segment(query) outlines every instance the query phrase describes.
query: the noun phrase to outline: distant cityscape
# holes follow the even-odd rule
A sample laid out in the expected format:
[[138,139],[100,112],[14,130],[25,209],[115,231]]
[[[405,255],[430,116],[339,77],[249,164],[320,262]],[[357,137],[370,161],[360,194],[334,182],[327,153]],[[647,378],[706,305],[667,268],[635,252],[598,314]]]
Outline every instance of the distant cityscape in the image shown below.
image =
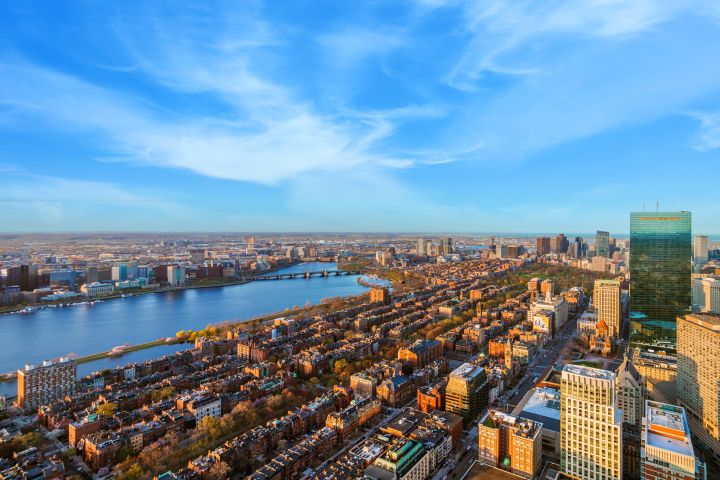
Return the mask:
[[[11,478],[303,479],[438,480],[474,478],[579,479],[709,479],[720,473],[720,245],[702,234],[693,236],[690,212],[631,212],[628,235],[622,237],[600,230],[593,236],[451,236],[279,234],[157,235],[125,234],[16,237],[2,243],[0,272],[3,318],[30,322],[41,312],[58,316],[61,309],[82,309],[90,330],[105,315],[96,302],[138,302],[148,293],[159,297],[200,288],[279,289],[320,283],[323,289],[350,277],[360,293],[282,309],[241,321],[212,321],[213,304],[204,307],[209,321],[203,329],[174,331],[169,324],[165,338],[132,345],[120,337],[111,339],[119,348],[28,363],[3,374],[2,381],[16,383],[17,394],[0,397],[0,479]],[[118,365],[79,376],[77,367],[110,358]],[[143,362],[122,361],[133,351],[148,352]],[[153,348],[177,346],[173,353],[153,357]]]

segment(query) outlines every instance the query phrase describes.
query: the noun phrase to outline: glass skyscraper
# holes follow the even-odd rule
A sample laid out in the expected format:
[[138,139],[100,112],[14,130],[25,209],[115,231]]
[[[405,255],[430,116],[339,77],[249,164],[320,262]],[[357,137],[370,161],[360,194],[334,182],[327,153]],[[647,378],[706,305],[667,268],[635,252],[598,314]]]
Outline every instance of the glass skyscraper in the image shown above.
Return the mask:
[[691,231],[691,212],[636,212],[630,214],[630,346],[674,352],[676,335],[676,317],[688,309],[691,302],[691,262],[692,254]]
[[609,257],[609,232],[605,231],[597,231],[596,236],[596,256],[605,257],[605,258]]

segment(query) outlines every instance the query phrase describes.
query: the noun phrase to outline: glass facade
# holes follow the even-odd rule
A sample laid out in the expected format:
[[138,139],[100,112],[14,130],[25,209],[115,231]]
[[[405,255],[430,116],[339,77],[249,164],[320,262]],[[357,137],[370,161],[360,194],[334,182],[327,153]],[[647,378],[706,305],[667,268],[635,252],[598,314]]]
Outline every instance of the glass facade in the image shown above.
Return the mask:
[[605,231],[597,231],[596,236],[596,256],[606,257],[605,258],[609,257],[609,232]]
[[676,317],[688,309],[691,302],[691,260],[692,256],[691,233],[691,212],[636,212],[630,214],[630,346],[674,352],[676,335]]

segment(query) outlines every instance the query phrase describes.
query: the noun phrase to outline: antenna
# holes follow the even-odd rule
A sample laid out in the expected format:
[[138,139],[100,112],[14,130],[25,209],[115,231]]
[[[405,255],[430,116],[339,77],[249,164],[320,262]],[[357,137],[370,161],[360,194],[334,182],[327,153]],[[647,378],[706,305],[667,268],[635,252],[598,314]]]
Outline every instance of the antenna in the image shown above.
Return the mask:
[[656,212],[659,212],[659,201],[656,201]]
[[645,203],[643,203],[642,211],[645,212]]

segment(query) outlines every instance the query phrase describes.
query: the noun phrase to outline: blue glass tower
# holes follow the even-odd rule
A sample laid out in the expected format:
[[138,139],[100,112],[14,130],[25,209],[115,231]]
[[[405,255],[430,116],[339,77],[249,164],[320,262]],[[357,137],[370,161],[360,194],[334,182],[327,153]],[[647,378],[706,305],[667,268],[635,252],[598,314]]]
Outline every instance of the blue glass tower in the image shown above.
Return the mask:
[[691,212],[636,212],[630,214],[630,346],[675,352],[676,317],[688,309],[691,302],[691,261],[692,255],[691,232]]

